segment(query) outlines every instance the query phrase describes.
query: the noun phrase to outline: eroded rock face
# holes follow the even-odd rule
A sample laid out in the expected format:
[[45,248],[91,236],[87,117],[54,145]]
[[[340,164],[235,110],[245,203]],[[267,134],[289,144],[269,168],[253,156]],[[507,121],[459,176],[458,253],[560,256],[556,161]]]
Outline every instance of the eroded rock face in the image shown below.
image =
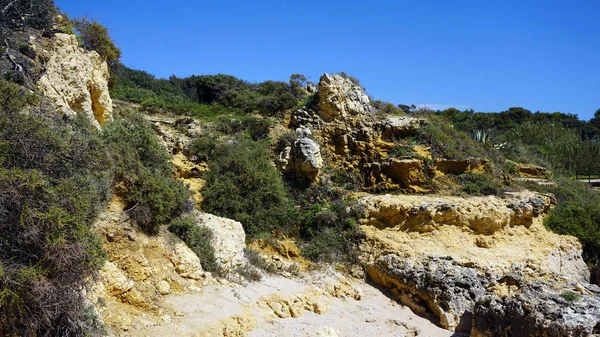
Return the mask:
[[165,309],[162,302],[165,295],[172,293],[195,292],[215,281],[209,273],[204,272],[199,259],[181,240],[163,228],[158,235],[149,236],[139,231],[135,224],[124,211],[124,202],[114,195],[106,209],[99,216],[93,230],[99,236],[108,255],[108,260],[100,272],[100,277],[92,286],[87,296],[91,303],[97,303],[100,298],[104,304],[99,308],[101,318],[112,331],[123,331],[132,329],[136,326],[146,326],[150,321],[143,321],[136,316],[141,312]]
[[369,98],[360,86],[355,84],[349,79],[336,74],[329,75],[324,73],[320,78],[318,96],[319,94],[319,115],[326,121],[331,121],[337,119],[346,119],[352,116],[369,113],[373,111]]
[[402,159],[392,158],[384,163],[383,168],[383,172],[390,178],[396,182],[401,182],[404,186],[409,187],[420,186],[426,183],[426,178],[423,169],[421,160],[412,158],[410,159]]
[[375,264],[367,269],[370,278],[389,289],[396,294],[402,303],[408,306],[415,312],[424,316],[431,316],[438,319],[442,327],[460,332],[468,332],[471,328],[471,315],[475,303],[485,295],[490,282],[475,268],[465,267],[455,264],[450,257],[440,258],[436,257],[421,261],[407,260],[393,254],[382,256]]
[[[587,284],[590,274],[581,256],[582,248],[578,240],[572,237],[558,235],[550,232],[543,226],[542,219],[554,202],[554,197],[525,192],[498,197],[471,197],[467,198],[431,196],[389,195],[367,196],[358,199],[362,212],[360,224],[367,237],[361,247],[361,260],[371,278],[377,282],[392,290],[399,300],[421,314],[430,315],[446,329],[462,332],[470,332],[473,321],[477,319],[476,303],[490,296],[501,298],[511,298],[524,292],[534,279],[548,280],[559,293],[578,284]],[[560,310],[567,310],[559,304]]]
[[477,158],[470,158],[472,159],[460,160],[440,159],[436,161],[436,171],[440,174],[452,174],[475,173],[484,173],[486,169],[489,162],[488,160]]
[[49,51],[44,51],[47,59],[46,64],[46,73],[39,79],[38,86],[43,95],[47,97],[55,107],[70,117],[82,113],[88,115],[98,127],[112,121],[113,107],[108,88],[109,73],[107,63],[94,51],[89,52],[80,47],[75,35],[57,33],[53,39]]
[[516,164],[515,170],[518,176],[524,178],[532,178],[545,179],[549,179],[551,176],[550,172],[546,169],[542,167],[530,164]]
[[553,337],[566,336],[579,337],[600,336],[600,290],[597,286],[577,287],[581,293],[576,290],[572,292],[565,291],[561,293],[548,284],[541,282],[533,282],[516,295],[511,297],[502,297],[490,295],[481,300],[475,307],[471,337],[549,336]]

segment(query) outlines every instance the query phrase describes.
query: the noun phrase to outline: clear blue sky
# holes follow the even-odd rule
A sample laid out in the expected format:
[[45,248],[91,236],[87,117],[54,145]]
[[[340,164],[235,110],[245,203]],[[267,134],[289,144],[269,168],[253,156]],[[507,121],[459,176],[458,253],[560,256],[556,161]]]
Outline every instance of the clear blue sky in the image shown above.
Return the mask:
[[600,106],[600,0],[537,0],[472,1],[424,0],[395,1],[319,0],[191,1],[105,0],[101,1],[55,0],[58,6],[72,17],[86,15],[106,25],[123,53],[122,61],[130,67],[147,71],[160,77],[224,73],[252,81],[287,80],[292,73],[302,73],[316,82],[321,73],[344,71],[358,78],[371,96],[398,104],[425,104],[433,108],[471,108],[477,111],[502,111],[514,105],[537,111],[577,113],[581,119],[589,119]]

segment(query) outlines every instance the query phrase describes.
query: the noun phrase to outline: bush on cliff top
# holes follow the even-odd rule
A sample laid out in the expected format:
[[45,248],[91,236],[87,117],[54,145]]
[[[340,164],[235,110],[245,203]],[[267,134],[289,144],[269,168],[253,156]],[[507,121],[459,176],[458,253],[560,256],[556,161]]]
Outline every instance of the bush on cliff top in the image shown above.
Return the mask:
[[76,19],[72,21],[77,34],[80,37],[83,47],[88,50],[94,50],[110,64],[117,62],[121,56],[121,51],[113,42],[109,35],[108,29],[98,22],[84,17],[85,18]]

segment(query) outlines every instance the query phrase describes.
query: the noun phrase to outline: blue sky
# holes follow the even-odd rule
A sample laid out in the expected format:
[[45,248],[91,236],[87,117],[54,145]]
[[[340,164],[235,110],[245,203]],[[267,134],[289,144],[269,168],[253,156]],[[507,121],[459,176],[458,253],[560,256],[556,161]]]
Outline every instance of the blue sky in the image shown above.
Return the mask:
[[600,25],[596,22],[600,9],[600,0],[516,0],[493,1],[403,0],[391,1],[324,0],[187,1],[109,0],[97,1],[55,0],[58,6],[71,17],[86,15],[106,25],[123,53],[122,62],[130,67],[147,71],[160,77],[224,73],[252,81],[287,80],[292,73],[302,73],[316,82],[323,72],[345,72],[358,78],[371,96],[397,104],[424,104],[434,108],[454,107],[479,111],[501,111],[515,105],[534,111],[577,113],[581,119],[589,119],[600,106]]

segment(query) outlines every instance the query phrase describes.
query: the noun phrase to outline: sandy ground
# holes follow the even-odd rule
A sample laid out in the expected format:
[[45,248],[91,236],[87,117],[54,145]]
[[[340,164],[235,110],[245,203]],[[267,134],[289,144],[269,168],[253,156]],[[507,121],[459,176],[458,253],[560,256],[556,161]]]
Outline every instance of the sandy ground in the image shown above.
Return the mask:
[[[322,274],[311,274],[298,278],[290,279],[277,276],[267,276],[262,281],[234,287],[214,286],[207,287],[199,294],[171,295],[167,297],[166,304],[174,314],[165,316],[161,324],[126,333],[125,336],[247,336],[252,337],[275,336],[279,337],[320,336],[395,336],[399,337],[420,336],[431,337],[462,336],[440,328],[428,320],[416,315],[409,309],[392,300],[378,289],[364,282],[352,281],[351,286],[363,294],[360,300],[323,295],[320,298],[327,307],[327,312],[320,315],[308,310],[296,318],[279,318],[270,310],[258,304],[264,297],[275,294],[283,296],[296,296],[317,289],[323,289],[325,285],[339,280],[340,276],[333,277]],[[239,323],[242,317],[245,322]]]

